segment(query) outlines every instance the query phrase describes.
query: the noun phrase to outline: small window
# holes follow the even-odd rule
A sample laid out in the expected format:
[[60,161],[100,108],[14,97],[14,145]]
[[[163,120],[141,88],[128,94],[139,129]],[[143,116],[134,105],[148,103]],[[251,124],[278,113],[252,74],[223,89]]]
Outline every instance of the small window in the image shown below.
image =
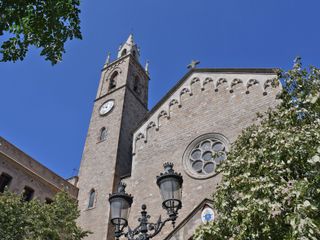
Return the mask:
[[124,48],[121,54],[121,56],[125,56],[127,54],[127,50],[125,49]]
[[93,188],[90,192],[89,197],[88,208],[93,208],[95,200],[95,191]]
[[116,70],[112,75],[110,79],[109,86],[109,90],[111,90],[115,88],[117,83],[118,73]]
[[0,192],[3,193],[6,187],[8,187],[12,179],[12,178],[9,174],[3,173],[0,176]]
[[46,204],[50,204],[54,201],[50,198],[45,198],[45,202]]
[[104,127],[102,128],[101,128],[100,132],[99,141],[105,141],[107,138],[108,132],[106,128]]
[[25,201],[31,201],[33,197],[34,193],[34,190],[31,188],[27,186],[25,186],[23,193],[22,199]]
[[138,94],[139,90],[139,78],[137,75],[134,80],[134,84],[133,88],[134,92],[137,92]]
[[134,58],[135,57],[136,59],[136,51],[133,51],[132,53]]

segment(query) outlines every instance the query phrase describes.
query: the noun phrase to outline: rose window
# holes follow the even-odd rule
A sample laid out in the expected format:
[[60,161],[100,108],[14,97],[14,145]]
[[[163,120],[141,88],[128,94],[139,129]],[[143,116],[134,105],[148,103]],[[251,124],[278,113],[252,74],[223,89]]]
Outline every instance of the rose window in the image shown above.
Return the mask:
[[193,177],[200,178],[207,178],[214,175],[216,168],[222,161],[226,159],[226,148],[224,142],[216,138],[207,138],[203,140],[203,138],[197,141],[188,148],[184,157],[184,164],[186,168],[188,174]]

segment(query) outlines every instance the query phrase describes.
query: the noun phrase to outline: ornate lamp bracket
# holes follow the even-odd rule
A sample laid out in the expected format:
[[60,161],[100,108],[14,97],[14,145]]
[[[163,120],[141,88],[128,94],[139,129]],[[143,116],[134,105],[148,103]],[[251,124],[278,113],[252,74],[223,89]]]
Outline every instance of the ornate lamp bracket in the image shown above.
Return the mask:
[[148,240],[156,236],[161,231],[165,224],[169,221],[171,221],[174,228],[174,224],[177,217],[177,215],[168,217],[166,220],[162,221],[160,216],[156,223],[150,223],[149,221],[150,217],[147,213],[145,204],[143,204],[141,208],[142,208],[141,212],[141,216],[138,220],[140,223],[136,228],[132,229],[128,226],[128,229],[126,233],[123,231],[124,227],[115,232],[116,239],[118,240],[121,236],[125,236],[128,240]]

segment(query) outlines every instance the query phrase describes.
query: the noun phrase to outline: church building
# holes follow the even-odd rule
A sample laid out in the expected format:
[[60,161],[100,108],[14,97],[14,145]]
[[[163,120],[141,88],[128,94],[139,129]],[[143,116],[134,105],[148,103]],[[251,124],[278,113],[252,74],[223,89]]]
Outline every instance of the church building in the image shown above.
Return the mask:
[[277,104],[276,95],[282,86],[271,88],[271,81],[277,77],[276,69],[258,68],[245,69],[241,68],[196,68],[197,62],[193,61],[189,66],[189,70],[176,84],[152,109],[148,111],[148,87],[150,79],[147,64],[144,68],[139,61],[140,51],[131,34],[126,42],[119,48],[116,60],[110,61],[109,55],[103,67],[96,96],[93,103],[93,109],[78,176],[65,180],[4,139],[0,137],[0,192],[4,191],[5,187],[14,192],[23,194],[26,201],[36,198],[49,203],[58,191],[64,190],[77,200],[80,213],[78,223],[82,228],[93,232],[85,240],[115,240],[115,228],[111,223],[109,194],[117,192],[119,184],[127,184],[125,191],[134,197],[128,220],[129,225],[132,230],[139,224],[138,220],[141,216],[141,205],[145,204],[150,217],[148,221],[156,224],[161,214],[163,220],[168,216],[162,205],[162,201],[156,178],[163,170],[164,163],[169,162],[173,164],[176,172],[181,174],[183,179],[181,203],[183,207],[179,210],[174,229],[169,223],[164,226],[159,234],[151,239],[160,240],[190,240],[196,228],[203,223],[214,220],[218,216],[211,202],[212,197],[222,177],[215,171],[222,161],[228,161],[228,150],[241,131],[255,122],[257,112],[264,112]]
[[162,201],[156,182],[156,176],[163,171],[163,163],[168,162],[174,163],[174,170],[183,176],[182,205],[174,230],[168,223],[154,239],[163,240],[189,240],[197,227],[204,221],[213,221],[217,214],[211,204],[212,196],[222,177],[215,171],[220,162],[227,160],[230,147],[242,130],[255,122],[257,112],[263,112],[277,104],[276,95],[280,89],[271,87],[272,79],[276,78],[276,70],[263,68],[237,69],[196,68],[196,62],[192,62],[190,69],[185,75],[152,109],[148,111],[148,89],[149,79],[148,66],[143,67],[139,61],[140,51],[131,34],[128,39],[120,48],[116,59],[110,63],[109,57],[103,67],[96,97],[94,101],[92,115],[83,153],[79,174],[78,189],[78,202],[81,215],[78,221],[80,226],[93,232],[87,240],[114,240],[114,229],[110,221],[110,206],[108,200],[109,194],[117,191],[118,186],[121,181],[127,184],[126,192],[132,194],[134,198],[129,217],[129,225],[132,229],[137,226],[142,204],[146,204],[150,222],[156,222],[160,215],[166,219],[166,213],[162,208]]

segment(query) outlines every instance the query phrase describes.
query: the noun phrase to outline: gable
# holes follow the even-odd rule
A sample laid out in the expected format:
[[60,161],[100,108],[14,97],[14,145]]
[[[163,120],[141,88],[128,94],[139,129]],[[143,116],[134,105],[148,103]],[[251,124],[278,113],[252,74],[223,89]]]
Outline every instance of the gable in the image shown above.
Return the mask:
[[134,132],[133,139],[133,154],[136,154],[136,142],[139,140],[148,141],[148,132],[151,128],[155,128],[157,132],[160,128],[159,119],[163,117],[169,120],[171,116],[170,117],[171,108],[177,105],[180,109],[183,104],[182,98],[186,96],[193,96],[194,93],[192,85],[199,84],[202,92],[209,88],[213,91],[218,92],[225,88],[230,94],[226,97],[230,99],[239,85],[242,87],[243,94],[250,94],[251,90],[253,89],[257,90],[256,85],[261,92],[261,96],[267,95],[269,90],[270,90],[272,79],[277,78],[276,69],[194,69],[185,75],[164,97],[149,113]]

